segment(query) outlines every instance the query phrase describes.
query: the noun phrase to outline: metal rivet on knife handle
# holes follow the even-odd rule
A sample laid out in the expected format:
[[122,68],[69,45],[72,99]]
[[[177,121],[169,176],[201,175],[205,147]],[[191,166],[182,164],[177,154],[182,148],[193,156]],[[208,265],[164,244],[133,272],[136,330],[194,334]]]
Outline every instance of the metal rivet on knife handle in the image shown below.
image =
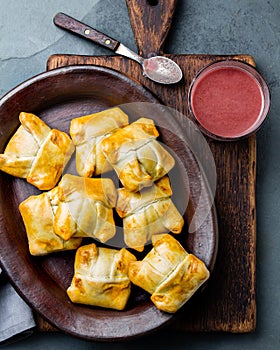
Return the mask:
[[85,38],[112,50],[115,51],[119,45],[118,41],[95,29],[65,14],[60,12],[60,13],[56,14],[54,18],[54,23],[59,27],[81,36]]
[[112,50],[117,54],[130,58],[137,62],[142,66],[145,77],[146,76],[153,81],[164,84],[173,84],[179,82],[182,78],[182,70],[174,61],[165,56],[156,56],[148,58],[143,58],[116,40],[111,38],[107,35],[63,13],[58,13],[54,18],[54,23],[58,26],[71,32],[79,35]]

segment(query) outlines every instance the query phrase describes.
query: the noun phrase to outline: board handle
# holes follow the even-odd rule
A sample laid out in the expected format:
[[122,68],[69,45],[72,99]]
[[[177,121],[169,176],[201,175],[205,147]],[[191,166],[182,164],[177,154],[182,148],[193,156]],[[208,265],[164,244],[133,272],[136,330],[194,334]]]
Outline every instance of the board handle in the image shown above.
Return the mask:
[[141,56],[148,57],[160,54],[162,54],[163,46],[166,38],[170,29],[172,20],[176,7],[177,0],[126,0],[127,7],[129,13],[131,26],[135,37],[138,52]]
[[97,30],[77,20],[70,16],[61,12],[56,14],[53,20],[54,24],[59,27],[90,40],[95,43],[115,51],[119,44],[120,43],[116,40]]

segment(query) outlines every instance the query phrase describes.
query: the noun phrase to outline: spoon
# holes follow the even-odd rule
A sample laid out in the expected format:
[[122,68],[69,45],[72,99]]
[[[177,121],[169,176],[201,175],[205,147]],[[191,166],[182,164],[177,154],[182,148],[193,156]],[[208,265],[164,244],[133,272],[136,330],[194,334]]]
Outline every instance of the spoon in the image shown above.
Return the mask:
[[98,44],[108,48],[115,52],[115,53],[129,58],[137,62],[142,66],[145,77],[146,76],[153,81],[163,84],[173,84],[179,82],[182,78],[182,72],[179,66],[172,60],[163,56],[156,56],[145,59],[134,52],[121,43],[114,39],[67,15],[63,13],[57,13],[54,18],[54,24],[61,28],[65,29],[71,32],[79,35]]

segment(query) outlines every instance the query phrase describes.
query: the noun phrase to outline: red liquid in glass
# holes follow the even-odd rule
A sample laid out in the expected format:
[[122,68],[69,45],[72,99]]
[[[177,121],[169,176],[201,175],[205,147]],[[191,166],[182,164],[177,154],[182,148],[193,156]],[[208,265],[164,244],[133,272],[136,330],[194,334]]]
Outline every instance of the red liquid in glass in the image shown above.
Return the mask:
[[203,72],[196,81],[193,86],[191,100],[192,110],[199,123],[207,130],[216,135],[223,137],[236,137],[241,136],[252,129],[255,123],[257,122],[263,107],[263,96],[261,88],[256,80],[251,75],[241,68],[233,67],[217,67],[207,72]]

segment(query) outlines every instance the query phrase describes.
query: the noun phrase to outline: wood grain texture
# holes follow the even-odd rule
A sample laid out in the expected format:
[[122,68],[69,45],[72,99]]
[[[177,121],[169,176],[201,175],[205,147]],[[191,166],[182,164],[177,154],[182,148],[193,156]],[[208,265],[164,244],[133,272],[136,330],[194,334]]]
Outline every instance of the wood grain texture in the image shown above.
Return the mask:
[[160,1],[138,0],[126,0],[131,24],[134,34],[139,54],[147,57],[162,53],[164,43],[170,29],[172,20],[176,7],[177,0]]
[[[207,139],[213,154],[217,170],[217,186],[215,199],[218,216],[219,234],[219,247],[215,269],[209,282],[207,293],[203,294],[203,299],[199,298],[182,314],[177,315],[179,319],[169,326],[176,330],[191,331],[220,331],[240,333],[254,331],[256,324],[256,218],[255,195],[256,163],[256,139],[254,135],[244,140],[236,142],[220,142]],[[182,113],[181,123],[183,127],[187,127],[187,118],[191,118],[188,110],[187,93],[191,80],[200,69],[207,64],[220,59],[238,59],[254,65],[253,57],[247,55],[231,56],[185,55],[167,55],[181,67],[184,75],[183,80],[174,86],[165,86],[154,83],[147,79],[142,74],[141,68],[137,63],[118,56],[100,56],[96,57],[69,55],[54,55],[49,58],[47,65],[48,70],[63,66],[87,64],[111,68],[138,81],[146,88],[156,95],[162,103],[175,109]],[[46,322],[39,322],[38,327],[43,331],[50,328]],[[205,159],[204,167],[207,167],[207,159]]]

